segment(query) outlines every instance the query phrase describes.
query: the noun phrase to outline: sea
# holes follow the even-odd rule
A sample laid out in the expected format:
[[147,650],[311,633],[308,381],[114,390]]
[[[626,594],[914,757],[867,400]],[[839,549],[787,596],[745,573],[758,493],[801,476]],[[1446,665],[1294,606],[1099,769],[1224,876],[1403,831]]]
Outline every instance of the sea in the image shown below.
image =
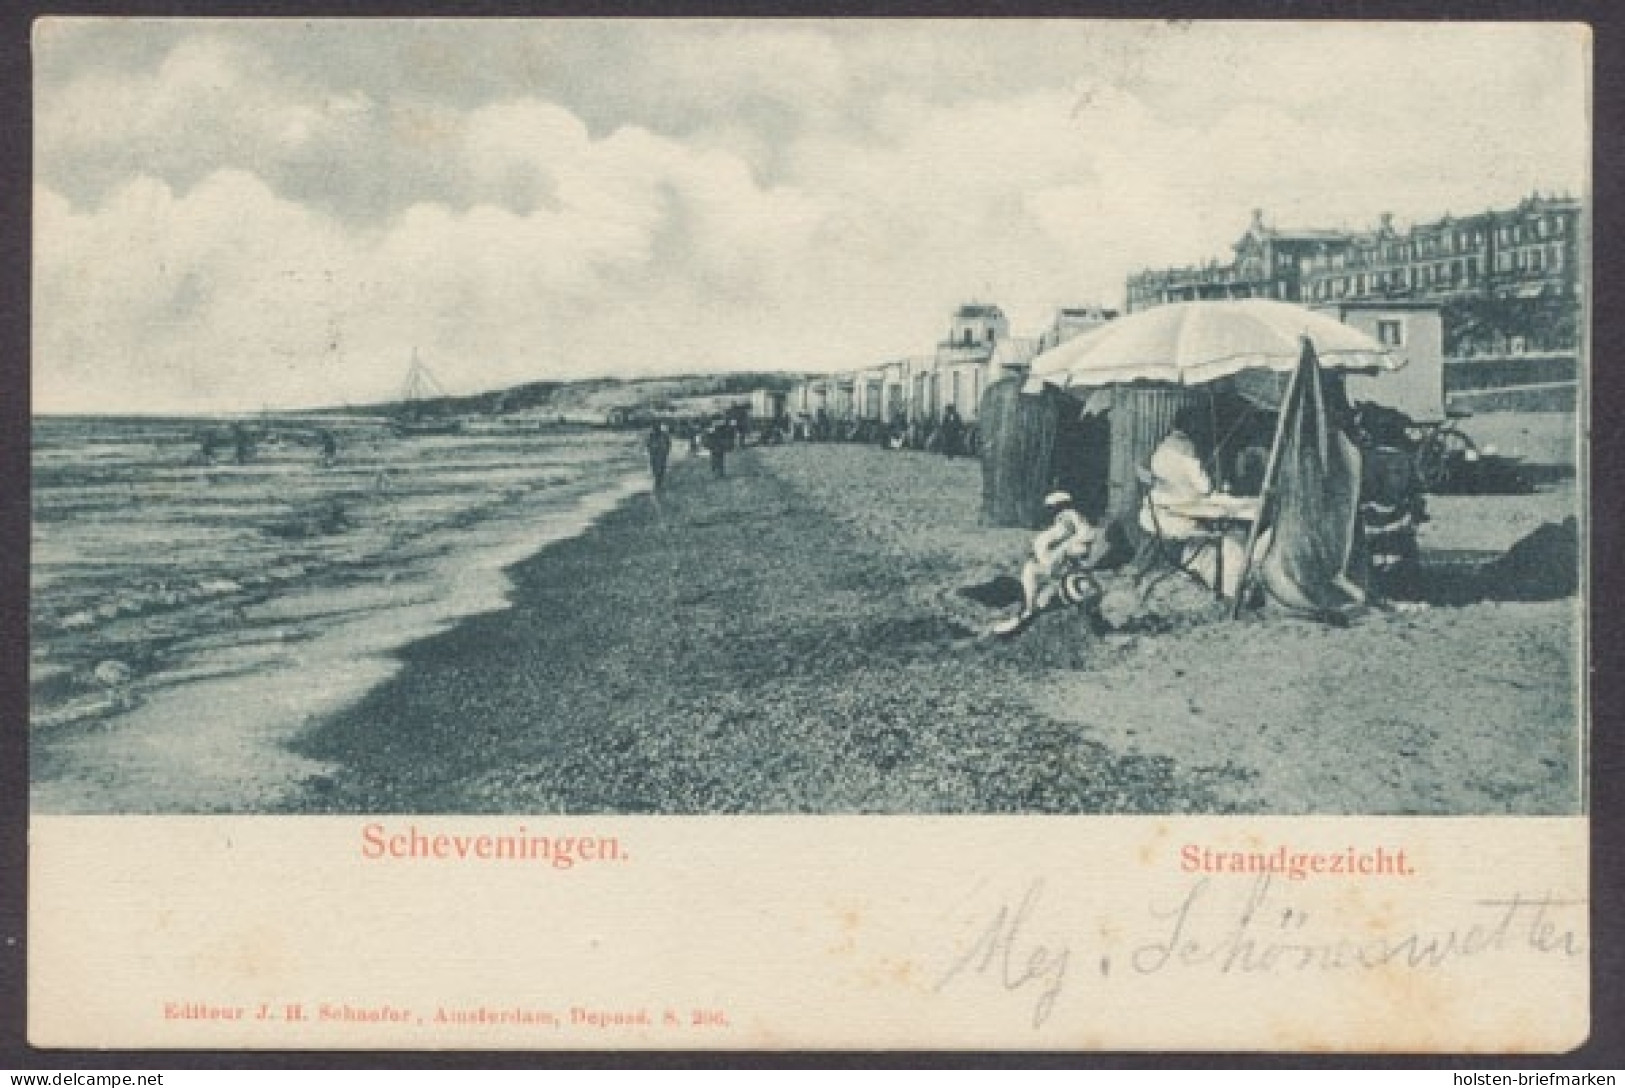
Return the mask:
[[323,770],[287,751],[282,742],[357,700],[400,668],[396,651],[467,616],[503,608],[510,588],[507,567],[570,535],[649,486],[638,435],[525,421],[477,420],[457,434],[398,436],[375,417],[322,415],[228,420],[46,417],[33,421],[31,489],[30,728],[32,804],[45,812],[250,811],[274,807],[281,796]]

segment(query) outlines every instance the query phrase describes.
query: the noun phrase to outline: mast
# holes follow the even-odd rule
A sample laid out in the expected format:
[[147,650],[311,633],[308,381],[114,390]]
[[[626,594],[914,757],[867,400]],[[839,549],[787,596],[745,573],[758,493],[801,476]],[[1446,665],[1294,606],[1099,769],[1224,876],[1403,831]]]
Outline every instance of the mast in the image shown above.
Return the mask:
[[434,397],[445,397],[444,390],[420,358],[416,347],[414,347],[411,361],[403,392],[403,399],[410,404]]

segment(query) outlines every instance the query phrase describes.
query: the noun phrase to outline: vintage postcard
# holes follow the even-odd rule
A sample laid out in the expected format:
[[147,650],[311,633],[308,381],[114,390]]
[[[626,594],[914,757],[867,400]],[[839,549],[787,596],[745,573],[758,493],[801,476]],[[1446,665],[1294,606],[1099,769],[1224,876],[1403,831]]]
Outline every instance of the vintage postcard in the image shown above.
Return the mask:
[[1590,1029],[1585,562],[1591,245],[1591,34],[1584,25],[1000,20],[235,20],[51,17],[34,24],[28,1039],[39,1048],[1202,1050],[1564,1053]]

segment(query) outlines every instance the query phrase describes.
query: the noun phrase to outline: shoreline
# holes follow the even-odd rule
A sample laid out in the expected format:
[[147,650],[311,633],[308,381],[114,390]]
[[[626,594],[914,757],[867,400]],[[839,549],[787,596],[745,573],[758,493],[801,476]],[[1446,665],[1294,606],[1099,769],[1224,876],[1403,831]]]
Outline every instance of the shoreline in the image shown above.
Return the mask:
[[849,447],[790,447],[751,450],[730,458],[728,479],[712,480],[702,460],[678,455],[660,504],[636,495],[587,529],[513,566],[511,604],[405,647],[398,672],[356,704],[295,738],[292,753],[333,767],[274,811],[306,813],[744,814],[963,813],[1562,814],[1580,806],[1575,601],[1497,602],[1368,615],[1343,632],[1277,615],[1230,625],[1202,612],[1096,637],[1072,616],[1045,617],[1033,633],[1004,643],[984,636],[996,613],[957,592],[1015,568],[1028,534],[975,525],[975,462]]
[[649,485],[635,473],[621,471],[588,486],[586,481],[526,494],[528,513],[506,512],[457,524],[455,542],[409,547],[389,565],[321,570],[306,582],[240,606],[235,627],[186,635],[186,658],[129,684],[129,707],[31,727],[33,775],[31,805],[40,812],[196,812],[271,811],[330,768],[289,751],[289,743],[313,725],[358,702],[402,668],[401,651],[473,617],[509,607],[513,566],[587,529],[600,517]]

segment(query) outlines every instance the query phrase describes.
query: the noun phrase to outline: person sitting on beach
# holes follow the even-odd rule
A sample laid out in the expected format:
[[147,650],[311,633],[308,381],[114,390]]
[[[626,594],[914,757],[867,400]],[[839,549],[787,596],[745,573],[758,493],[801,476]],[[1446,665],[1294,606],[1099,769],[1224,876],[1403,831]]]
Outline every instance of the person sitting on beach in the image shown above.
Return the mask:
[[1140,525],[1148,533],[1160,532],[1163,539],[1179,541],[1191,538],[1200,532],[1200,525],[1192,519],[1167,511],[1166,507],[1207,497],[1213,493],[1213,485],[1200,456],[1193,435],[1197,432],[1201,417],[1196,410],[1188,407],[1176,411],[1173,429],[1153,451],[1149,466],[1154,481],[1140,513]]
[[1021,612],[995,625],[994,634],[1009,635],[1024,629],[1040,612],[1059,604],[1097,606],[1103,592],[1091,573],[1102,559],[1106,545],[1106,535],[1078,511],[1069,492],[1055,491],[1045,497],[1045,507],[1053,516],[1053,522],[1035,536],[1032,547],[1033,555],[1024,565],[1020,576],[1023,598]]
[[[1202,434],[1202,412],[1189,406],[1175,413],[1174,428],[1153,453],[1149,463],[1153,481],[1140,512],[1140,526],[1148,533],[1160,532],[1162,539],[1176,545],[1180,567],[1210,588],[1223,577],[1223,584],[1217,587],[1224,597],[1234,597],[1245,560],[1248,532],[1235,526],[1217,534],[1195,518],[1177,512],[1178,505],[1197,502],[1214,495],[1216,489],[1204,465],[1195,436]],[[1267,552],[1272,537],[1268,528],[1259,534],[1254,546],[1255,561]],[[1267,464],[1268,452],[1248,452],[1243,468],[1249,477],[1254,476],[1254,465],[1259,456]],[[1257,483],[1262,484],[1264,467],[1256,467]]]

